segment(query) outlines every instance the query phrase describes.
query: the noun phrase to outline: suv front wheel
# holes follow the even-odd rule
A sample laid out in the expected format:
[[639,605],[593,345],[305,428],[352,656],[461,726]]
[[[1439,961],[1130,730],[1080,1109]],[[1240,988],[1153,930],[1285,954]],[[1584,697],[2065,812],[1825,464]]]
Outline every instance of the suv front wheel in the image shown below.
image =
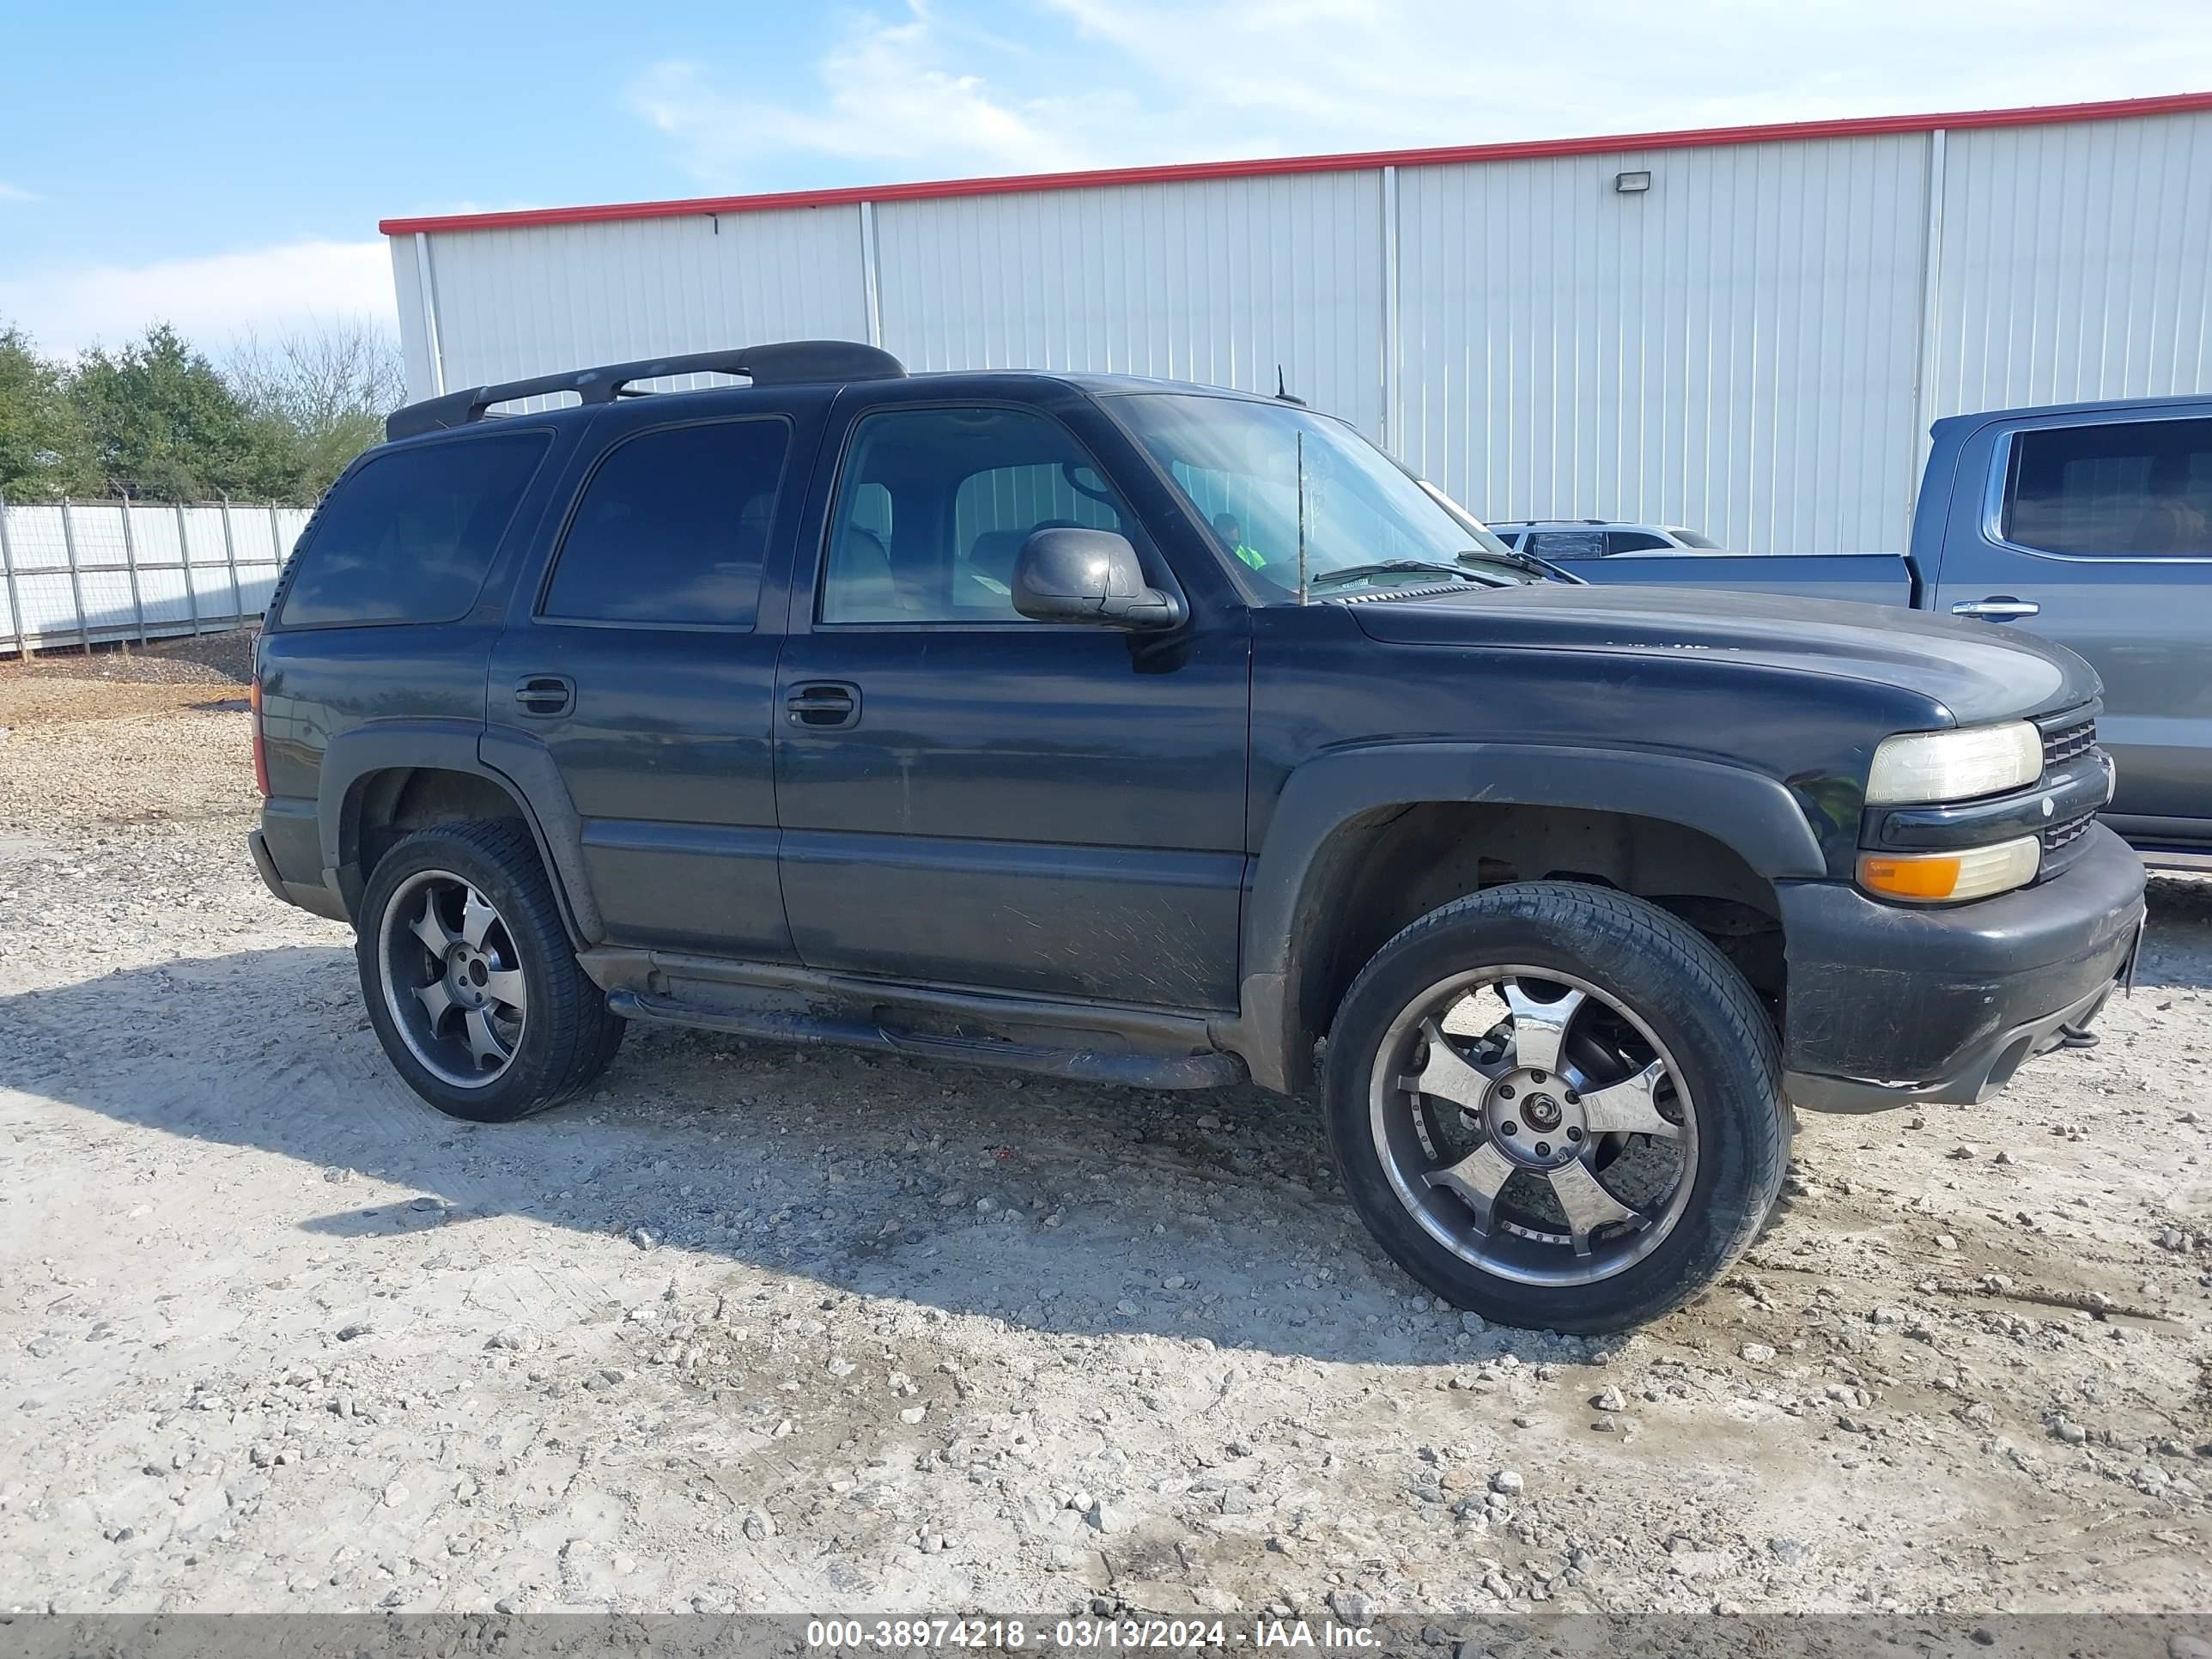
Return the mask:
[[511,821],[442,824],[406,836],[375,865],[363,898],[356,944],[357,962],[369,1017],[390,1060],[410,1087],[441,1111],[471,1121],[508,1121],[550,1108],[584,1089],[611,1060],[625,1026],[579,965],[526,827]]
[[1789,1138],[1774,1029],[1743,977],[1700,934],[1655,905],[1609,890],[1562,882],[1496,887],[1431,912],[1387,942],[1358,976],[1340,1007],[1327,1046],[1326,1088],[1329,1135],[1352,1201],[1389,1254],[1415,1279],[1453,1304],[1501,1322],[1583,1334],[1613,1331],[1656,1317],[1711,1285],[1747,1245],[1771,1209],[1783,1181]]

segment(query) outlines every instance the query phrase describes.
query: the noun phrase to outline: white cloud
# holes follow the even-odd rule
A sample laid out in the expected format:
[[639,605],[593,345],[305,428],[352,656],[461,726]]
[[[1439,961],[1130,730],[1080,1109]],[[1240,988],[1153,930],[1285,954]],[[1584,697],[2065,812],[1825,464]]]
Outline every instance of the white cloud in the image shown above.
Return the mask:
[[0,204],[27,204],[36,203],[43,199],[38,193],[4,180],[0,180]]
[[2102,99],[2179,90],[2177,66],[2212,53],[2212,13],[2197,0],[2112,0],[2091,10],[2070,0],[1810,0],[1790,6],[1695,0],[1656,8],[1639,0],[1584,0],[1531,7],[1426,0],[1044,0],[1091,42],[1118,53],[1176,110],[1203,113],[1207,126],[1265,127],[1270,149],[1363,148],[1451,143]]
[[301,241],[143,264],[55,268],[23,276],[0,276],[0,317],[20,325],[50,352],[73,353],[94,344],[119,345],[155,321],[167,322],[195,343],[216,354],[248,329],[269,335],[325,320],[365,319],[396,331],[396,314],[389,253],[383,240],[362,242]]
[[817,95],[770,99],[727,88],[716,67],[687,61],[659,64],[629,88],[630,106],[675,141],[696,173],[718,188],[743,188],[764,156],[805,153],[865,163],[883,180],[963,172],[1024,172],[1225,157],[1473,143],[2122,97],[2179,89],[2188,64],[2212,60],[2212,9],[2196,0],[1808,0],[1783,7],[1753,0],[1567,0],[1547,5],[1442,0],[1030,0],[1044,28],[995,35],[918,0],[898,16],[854,19],[817,64]]
[[[627,95],[631,108],[678,143],[694,173],[724,187],[741,184],[750,164],[775,153],[809,153],[881,166],[884,176],[916,177],[953,172],[1024,173],[1099,166],[1107,158],[1156,161],[1173,153],[1173,136],[1148,139],[1140,101],[1121,89],[1069,92],[1066,76],[1040,72],[1037,60],[1012,43],[983,33],[948,25],[918,3],[899,21],[865,16],[852,23],[817,64],[821,96],[810,105],[723,90],[710,67],[690,60],[660,63],[632,83]],[[1034,91],[1006,84],[1006,74],[1026,76],[1041,84]]]

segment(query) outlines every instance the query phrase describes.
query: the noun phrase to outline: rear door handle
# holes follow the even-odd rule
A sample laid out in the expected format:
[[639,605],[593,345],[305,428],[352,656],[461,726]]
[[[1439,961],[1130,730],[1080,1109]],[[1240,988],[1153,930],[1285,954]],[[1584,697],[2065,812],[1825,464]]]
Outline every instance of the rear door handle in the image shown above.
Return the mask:
[[2005,622],[2033,617],[2039,614],[2040,607],[2037,602],[2021,600],[2008,595],[1996,595],[1981,600],[1955,603],[1951,608],[1952,615],[1996,622]]
[[808,730],[832,730],[851,728],[859,723],[861,712],[861,695],[859,686],[845,682],[811,682],[793,687],[787,696],[787,718],[792,725]]
[[575,703],[575,685],[571,678],[554,675],[532,675],[517,682],[513,696],[520,713],[535,717],[553,717],[570,713]]

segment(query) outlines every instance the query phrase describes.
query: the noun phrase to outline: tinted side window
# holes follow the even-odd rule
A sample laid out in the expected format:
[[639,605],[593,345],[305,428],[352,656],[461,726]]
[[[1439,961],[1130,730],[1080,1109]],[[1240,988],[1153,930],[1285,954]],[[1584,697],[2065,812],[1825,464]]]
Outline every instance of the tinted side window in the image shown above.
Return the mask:
[[2039,550],[2077,556],[2212,556],[2212,420],[2195,419],[2049,428],[2014,434],[2002,512],[2002,533],[2007,540]]
[[1603,533],[1593,531],[1540,531],[1530,532],[1522,550],[1547,559],[1595,558],[1604,556],[1605,544]]
[[1072,480],[1057,462],[994,468],[972,474],[961,482],[954,500],[954,542],[957,556],[967,559],[972,570],[979,548],[990,564],[989,550],[1013,534],[1024,538],[1036,527],[1051,525],[1122,531],[1123,525],[1119,509],[1085,492],[1104,489],[1103,482],[1087,464],[1075,468]]
[[1035,529],[1058,524],[1130,532],[1131,517],[1068,434],[1045,416],[1017,410],[972,408],[890,410],[868,415],[854,428],[833,519],[818,614],[823,623],[1024,622],[1010,596],[1012,564],[1022,544]]
[[550,618],[750,628],[755,620],[762,568],[789,438],[788,425],[774,419],[704,423],[641,433],[617,445],[594,470],[562,544],[541,614]]
[[533,432],[446,441],[376,457],[344,482],[320,509],[313,535],[301,550],[279,620],[285,625],[450,622],[465,615],[477,600],[503,533],[550,441],[547,433]]
[[1654,550],[1672,545],[1663,538],[1646,532],[1609,532],[1605,533],[1607,556]]
[[888,544],[893,532],[891,497],[883,483],[872,482],[861,484],[855,491],[851,505],[851,522],[866,530]]

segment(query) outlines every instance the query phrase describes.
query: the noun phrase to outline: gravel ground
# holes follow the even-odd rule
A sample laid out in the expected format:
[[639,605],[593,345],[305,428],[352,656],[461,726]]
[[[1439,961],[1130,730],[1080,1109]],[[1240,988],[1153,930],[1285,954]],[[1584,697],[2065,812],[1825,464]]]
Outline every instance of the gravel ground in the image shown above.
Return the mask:
[[637,1032],[590,1099],[523,1125],[477,1127],[440,1118],[395,1082],[362,1017],[347,933],[268,898],[240,844],[252,816],[246,720],[199,688],[71,680],[41,664],[0,671],[0,1608],[92,1610],[1291,1609],[1304,1614],[1544,1611],[2193,1611],[2212,1607],[2212,887],[2159,878],[2139,992],[2106,1016],[2102,1047],[2045,1058],[1991,1104],[1807,1121],[1782,1212],[1738,1273],[1700,1303],[1630,1338],[1603,1343],[1477,1327],[1424,1297],[1376,1252],[1335,1194],[1313,1110],[1260,1092],[1134,1093],[684,1033]]
[[93,681],[148,684],[247,684],[252,678],[252,654],[258,627],[159,640],[144,646],[123,641],[97,645],[89,653],[75,647],[58,647],[0,664],[0,682],[42,678],[74,682]]

